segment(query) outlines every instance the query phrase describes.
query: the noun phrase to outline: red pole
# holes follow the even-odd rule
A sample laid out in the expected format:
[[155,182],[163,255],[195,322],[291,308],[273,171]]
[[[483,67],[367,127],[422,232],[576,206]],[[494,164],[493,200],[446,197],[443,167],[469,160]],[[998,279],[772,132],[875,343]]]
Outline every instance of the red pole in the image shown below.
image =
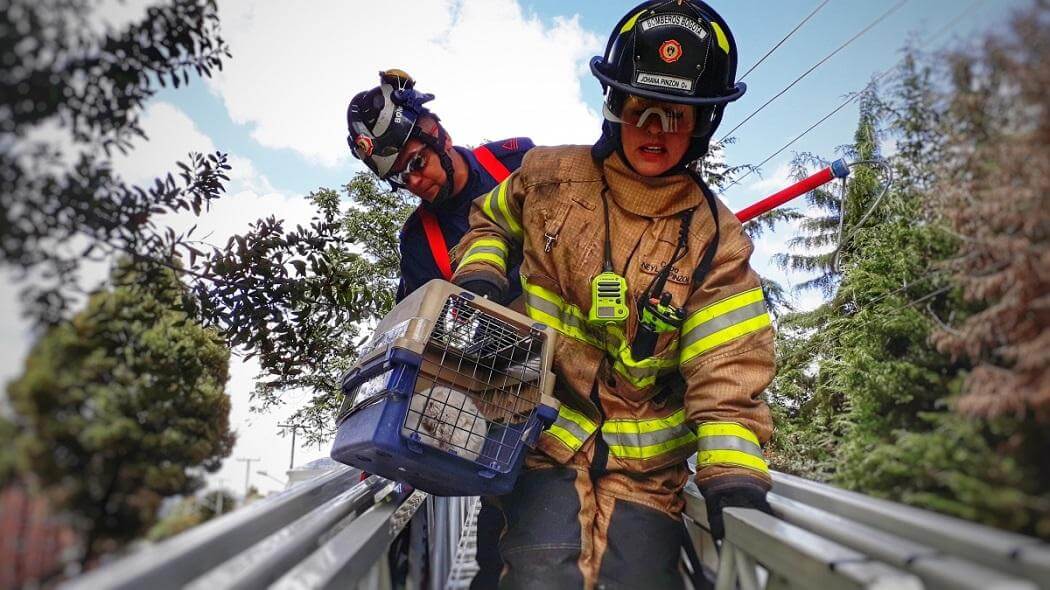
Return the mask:
[[801,195],[809,192],[836,178],[845,178],[849,173],[849,169],[844,159],[840,159],[835,161],[828,167],[739,211],[735,214],[741,222],[746,222],[783,204]]

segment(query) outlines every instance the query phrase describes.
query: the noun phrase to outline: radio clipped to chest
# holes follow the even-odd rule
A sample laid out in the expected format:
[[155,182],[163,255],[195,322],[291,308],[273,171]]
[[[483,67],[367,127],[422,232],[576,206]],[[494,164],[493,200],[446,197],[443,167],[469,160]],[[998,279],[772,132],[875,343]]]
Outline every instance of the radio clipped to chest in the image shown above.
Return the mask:
[[629,313],[626,278],[610,270],[606,270],[595,277],[591,284],[591,306],[588,317],[589,324],[601,326],[623,322],[628,317]]

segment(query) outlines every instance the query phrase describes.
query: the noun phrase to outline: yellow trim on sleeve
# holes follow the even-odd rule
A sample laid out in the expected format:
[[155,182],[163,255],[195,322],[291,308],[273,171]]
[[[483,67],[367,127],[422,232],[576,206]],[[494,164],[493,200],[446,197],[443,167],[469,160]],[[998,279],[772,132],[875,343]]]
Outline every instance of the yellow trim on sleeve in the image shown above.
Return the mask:
[[684,364],[695,357],[732,340],[772,325],[771,319],[767,313],[734,325],[696,341],[682,350],[680,356],[680,363]]
[[724,314],[764,299],[763,291],[759,286],[752,289],[733,295],[700,309],[687,318],[680,331],[683,335],[699,325]]
[[765,460],[745,452],[733,450],[712,450],[710,451],[699,451],[697,461],[697,467],[700,468],[712,465],[729,465],[742,467],[754,470],[768,475],[769,470]]
[[745,439],[757,445],[760,445],[758,438],[752,431],[736,422],[704,422],[698,427],[697,438],[703,438],[715,436],[733,436]]
[[472,252],[465,257],[460,264],[460,266],[464,266],[478,262],[487,262],[496,266],[502,271],[506,272],[506,263],[504,259],[498,255],[486,252]]

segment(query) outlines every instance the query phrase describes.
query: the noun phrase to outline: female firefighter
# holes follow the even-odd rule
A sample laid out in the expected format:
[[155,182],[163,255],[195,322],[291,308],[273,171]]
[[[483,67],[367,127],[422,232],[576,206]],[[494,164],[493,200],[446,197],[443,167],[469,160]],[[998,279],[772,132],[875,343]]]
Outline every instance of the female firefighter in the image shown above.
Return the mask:
[[502,519],[500,588],[679,588],[683,584],[677,568],[683,536],[681,492],[691,473],[686,459],[698,451],[696,482],[705,496],[714,535],[722,536],[722,507],[739,506],[769,510],[765,497],[771,482],[761,448],[772,432],[770,413],[760,396],[774,374],[773,335],[758,276],[748,264],[753,247],[737,219],[686,166],[705,155],[726,104],[740,98],[746,86],[735,82],[737,52],[728,25],[711,7],[696,0],[662,0],[641,3],[616,25],[603,57],[592,58],[591,69],[605,90],[603,133],[595,145],[536,148],[527,154],[520,169],[473,205],[470,229],[460,245],[454,282],[481,295],[498,297],[509,287],[503,270],[520,259],[526,313],[562,333],[555,354],[556,393],[563,405],[553,426],[543,433],[513,493],[497,500]]

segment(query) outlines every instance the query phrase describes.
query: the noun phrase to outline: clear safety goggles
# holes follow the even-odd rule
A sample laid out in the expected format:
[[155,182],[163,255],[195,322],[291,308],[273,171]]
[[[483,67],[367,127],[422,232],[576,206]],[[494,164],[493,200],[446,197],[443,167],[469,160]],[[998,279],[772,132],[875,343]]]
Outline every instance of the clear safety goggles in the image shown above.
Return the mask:
[[678,105],[666,103],[659,105],[632,96],[627,99],[619,115],[610,110],[608,99],[603,104],[603,114],[605,119],[611,122],[630,125],[642,128],[647,126],[652,117],[656,117],[660,121],[661,130],[665,133],[673,134],[680,133],[691,133],[695,127],[695,113],[693,107],[686,105]]

